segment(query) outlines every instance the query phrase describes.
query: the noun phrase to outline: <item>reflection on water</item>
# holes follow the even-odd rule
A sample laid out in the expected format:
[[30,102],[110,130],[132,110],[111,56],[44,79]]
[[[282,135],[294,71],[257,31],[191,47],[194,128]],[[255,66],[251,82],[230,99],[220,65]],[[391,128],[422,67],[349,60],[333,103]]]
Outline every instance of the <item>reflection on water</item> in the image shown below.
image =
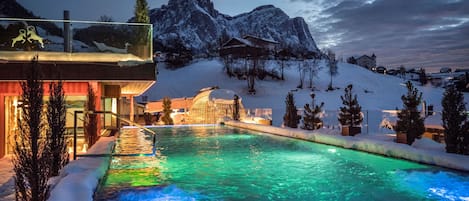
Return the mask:
[[[252,132],[228,127],[184,127],[182,128],[161,128],[156,130],[158,134],[157,147],[159,155],[152,157],[114,157],[104,189],[107,200],[159,200],[467,200],[469,192],[469,175],[459,174],[439,168],[324,145]],[[137,133],[125,131],[120,142],[126,139],[134,142],[122,142],[120,150],[131,152],[131,146],[135,146],[137,150],[146,150],[138,143],[148,144],[146,136],[139,137]],[[113,193],[121,190],[126,193]]]

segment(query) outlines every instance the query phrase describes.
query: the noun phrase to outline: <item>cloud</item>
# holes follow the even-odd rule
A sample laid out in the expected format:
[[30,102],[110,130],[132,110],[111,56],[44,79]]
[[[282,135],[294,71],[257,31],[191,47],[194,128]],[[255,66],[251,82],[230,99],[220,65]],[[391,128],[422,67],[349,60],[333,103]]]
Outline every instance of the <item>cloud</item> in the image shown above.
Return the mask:
[[[309,24],[315,38],[319,46],[331,48],[344,57],[375,53],[378,57],[378,63],[383,65],[396,67],[402,64],[412,67],[440,67],[444,66],[455,67],[469,67],[469,11],[469,1],[417,0],[410,1],[406,0],[342,0],[338,1],[329,1],[321,6],[322,10],[312,15],[305,10],[303,12]],[[323,1],[303,0],[290,0],[291,2],[324,3]]]

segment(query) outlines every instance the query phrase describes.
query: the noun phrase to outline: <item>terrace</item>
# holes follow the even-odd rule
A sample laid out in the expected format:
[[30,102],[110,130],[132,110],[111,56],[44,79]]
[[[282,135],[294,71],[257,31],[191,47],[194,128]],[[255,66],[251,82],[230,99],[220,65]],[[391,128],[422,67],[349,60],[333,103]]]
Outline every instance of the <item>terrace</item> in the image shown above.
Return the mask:
[[[130,121],[134,121],[135,107],[132,97],[140,95],[156,82],[156,66],[153,62],[152,51],[152,33],[153,28],[151,24],[108,22],[80,21],[69,20],[69,13],[64,11],[64,20],[0,18],[0,72],[0,158],[11,153],[11,140],[17,126],[19,106],[21,88],[19,83],[26,80],[31,64],[32,57],[37,56],[46,95],[48,94],[48,83],[55,80],[63,80],[67,107],[67,129],[73,127],[73,111],[83,110],[86,99],[88,86],[94,88],[97,98],[97,110],[116,113],[120,116],[128,116]],[[119,126],[114,117],[110,115],[101,115],[101,128],[114,127]],[[78,127],[82,127],[81,122]]]

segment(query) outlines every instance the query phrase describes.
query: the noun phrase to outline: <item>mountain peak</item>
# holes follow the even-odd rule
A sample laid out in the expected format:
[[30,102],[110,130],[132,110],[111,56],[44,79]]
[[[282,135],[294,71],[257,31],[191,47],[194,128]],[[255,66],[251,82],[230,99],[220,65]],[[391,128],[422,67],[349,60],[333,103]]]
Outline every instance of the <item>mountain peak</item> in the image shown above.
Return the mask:
[[261,6],[260,6],[254,9],[253,11],[257,11],[271,9],[279,9],[272,5],[263,5]]
[[253,35],[272,40],[278,41],[282,47],[289,47],[299,51],[317,52],[318,50],[309,30],[308,26],[302,18],[290,18],[284,11],[272,5],[259,6],[250,12],[241,14],[233,17],[220,13],[215,9],[211,0],[169,0],[168,4],[163,6],[159,9],[153,9],[150,15],[151,21],[154,25],[155,47],[156,50],[169,51],[179,49],[183,47],[191,50],[193,54],[211,54],[216,53],[218,48],[223,42],[232,37],[241,37],[245,35]]
[[175,9],[184,12],[188,12],[192,10],[201,9],[206,12],[210,14],[212,16],[218,15],[218,13],[215,9],[212,1],[210,0],[169,0],[166,9]]

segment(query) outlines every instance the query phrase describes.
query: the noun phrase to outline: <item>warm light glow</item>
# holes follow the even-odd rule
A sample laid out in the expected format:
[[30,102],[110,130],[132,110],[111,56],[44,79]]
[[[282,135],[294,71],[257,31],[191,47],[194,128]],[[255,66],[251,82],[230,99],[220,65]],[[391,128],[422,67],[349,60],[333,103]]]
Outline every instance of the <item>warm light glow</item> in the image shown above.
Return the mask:
[[132,54],[106,53],[83,53],[85,52],[77,53],[53,52],[38,51],[34,51],[29,52],[25,51],[1,51],[2,59],[13,61],[29,61],[33,56],[38,55],[41,61],[65,61],[88,62],[115,62],[130,61],[140,63],[152,62],[149,58],[145,59],[145,60],[137,56]]
[[116,98],[112,98],[111,107],[111,112],[113,113],[117,113],[117,99]]
[[83,147],[81,152],[86,153],[88,149],[88,145],[86,143],[82,145],[84,146]]

